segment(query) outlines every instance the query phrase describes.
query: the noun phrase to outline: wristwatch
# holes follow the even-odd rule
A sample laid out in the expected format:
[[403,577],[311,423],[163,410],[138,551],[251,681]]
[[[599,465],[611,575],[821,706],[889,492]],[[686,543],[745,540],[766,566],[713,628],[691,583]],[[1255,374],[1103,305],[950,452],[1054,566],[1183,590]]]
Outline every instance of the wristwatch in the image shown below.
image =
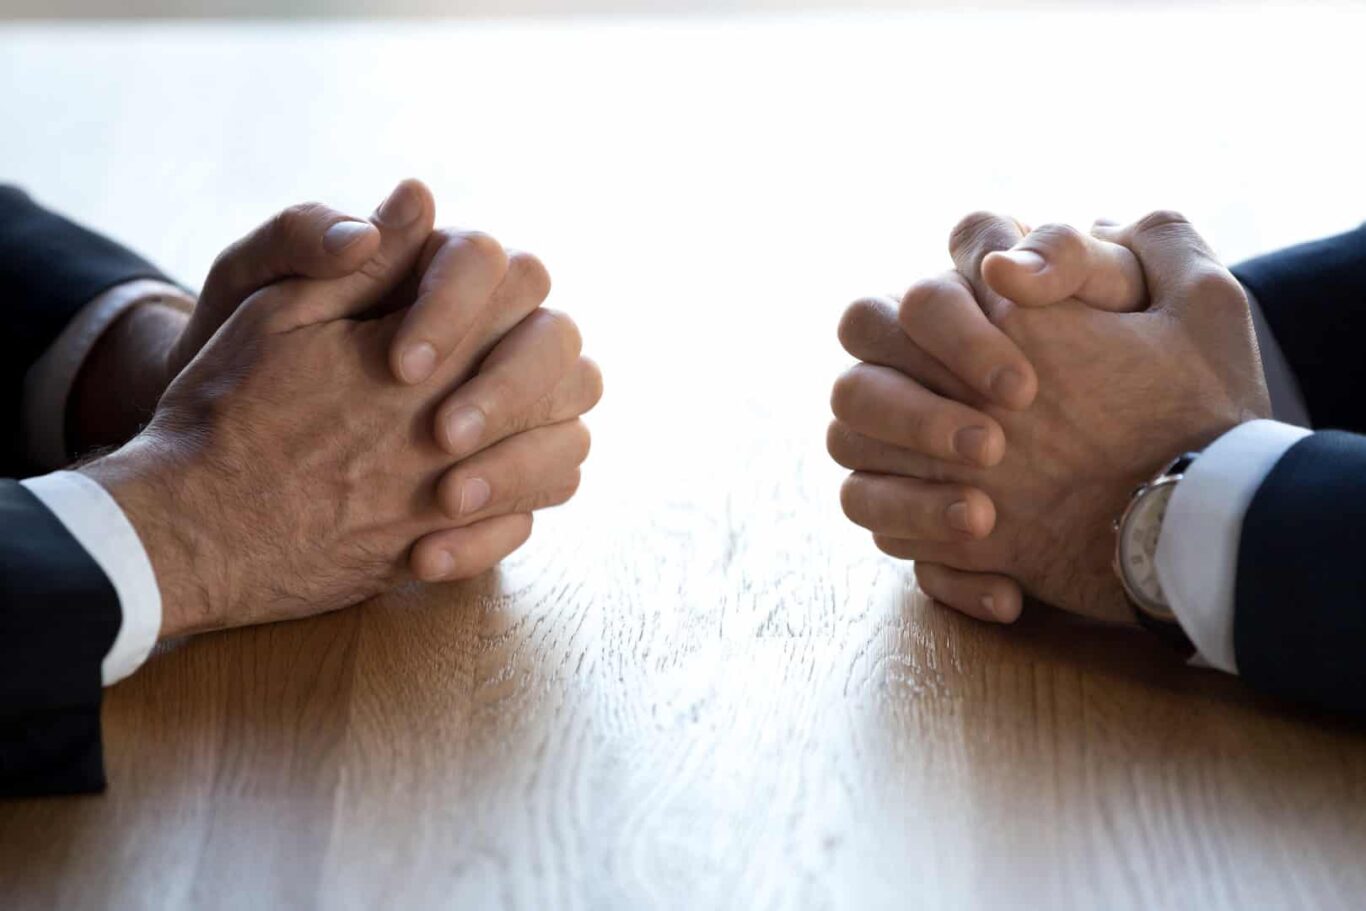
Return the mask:
[[1171,461],[1152,479],[1136,488],[1124,512],[1114,523],[1116,538],[1114,569],[1134,610],[1138,623],[1170,645],[1189,654],[1196,650],[1182,628],[1163,590],[1157,573],[1156,558],[1158,542],[1168,505],[1177,485],[1198,454],[1187,452]]

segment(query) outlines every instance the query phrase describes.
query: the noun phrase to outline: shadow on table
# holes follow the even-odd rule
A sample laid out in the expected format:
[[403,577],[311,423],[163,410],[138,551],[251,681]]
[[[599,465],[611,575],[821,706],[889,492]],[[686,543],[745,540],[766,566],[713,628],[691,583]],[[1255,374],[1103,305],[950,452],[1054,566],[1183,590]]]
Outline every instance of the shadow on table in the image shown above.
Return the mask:
[[0,891],[6,908],[82,905],[141,906],[155,893],[171,904],[221,904],[229,896],[240,906],[311,906],[324,878],[336,878],[332,852],[369,854],[374,824],[388,827],[391,842],[403,842],[393,827],[414,826],[426,802],[461,799],[474,764],[487,781],[522,766],[498,750],[543,741],[535,716],[515,719],[499,731],[472,736],[472,722],[492,690],[512,699],[508,685],[537,676],[533,664],[544,657],[499,645],[527,614],[496,571],[464,584],[410,588],[362,606],[300,621],[208,634],[164,647],[138,674],[107,692],[104,722],[109,791],[103,796],[37,799],[0,804]]

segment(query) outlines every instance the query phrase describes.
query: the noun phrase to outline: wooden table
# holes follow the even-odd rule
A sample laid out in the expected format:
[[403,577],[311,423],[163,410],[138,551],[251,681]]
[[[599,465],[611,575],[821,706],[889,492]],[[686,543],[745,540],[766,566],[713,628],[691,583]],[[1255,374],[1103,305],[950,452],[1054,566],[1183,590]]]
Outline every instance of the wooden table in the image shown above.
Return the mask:
[[893,17],[491,24],[0,29],[0,171],[194,280],[220,246],[277,207],[312,195],[364,213],[406,172],[429,179],[446,222],[479,225],[543,255],[609,378],[584,489],[574,504],[540,520],[532,543],[498,572],[467,584],[409,589],[327,618],[205,636],[165,650],[108,695],[104,717],[111,788],[105,796],[0,805],[0,906],[29,907],[1217,907],[1358,905],[1366,885],[1366,738],[1361,730],[1258,699],[1233,678],[1183,667],[1144,637],[1036,612],[1010,630],[984,626],[926,605],[907,566],[883,557],[838,513],[838,472],[822,451],[828,384],[843,362],[832,329],[846,301],[944,267],[946,230],[963,211],[989,205],[1035,221],[1130,216],[1157,205],[1183,207],[1229,258],[1347,226],[1360,217],[1363,128],[1348,101],[1366,17],[1356,11],[933,14]]

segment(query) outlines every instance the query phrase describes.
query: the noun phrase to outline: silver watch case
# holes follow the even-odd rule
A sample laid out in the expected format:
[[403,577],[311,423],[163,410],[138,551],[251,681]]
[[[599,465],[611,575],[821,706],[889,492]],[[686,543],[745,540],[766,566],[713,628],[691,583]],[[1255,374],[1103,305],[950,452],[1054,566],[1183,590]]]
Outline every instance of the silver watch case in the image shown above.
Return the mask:
[[1152,480],[1137,487],[1123,513],[1114,523],[1116,537],[1113,567],[1127,595],[1136,609],[1153,619],[1165,623],[1176,623],[1177,619],[1157,577],[1155,562],[1157,543],[1168,503],[1190,460],[1189,455],[1183,455],[1168,463]]

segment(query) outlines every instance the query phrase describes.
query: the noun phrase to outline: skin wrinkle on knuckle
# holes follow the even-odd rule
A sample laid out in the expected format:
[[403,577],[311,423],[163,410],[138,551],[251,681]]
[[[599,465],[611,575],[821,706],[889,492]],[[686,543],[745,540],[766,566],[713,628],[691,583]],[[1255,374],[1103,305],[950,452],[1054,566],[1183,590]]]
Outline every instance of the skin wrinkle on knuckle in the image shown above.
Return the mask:
[[522,419],[515,422],[522,430],[526,430],[548,425],[554,423],[557,416],[558,402],[553,391],[538,399],[526,408]]
[[837,336],[845,350],[857,356],[856,348],[861,348],[863,343],[867,341],[870,326],[875,323],[878,310],[877,305],[872,298],[863,297],[848,305],[841,316],[837,330]]
[[1155,210],[1146,214],[1137,220],[1133,227],[1133,233],[1137,234],[1160,233],[1171,227],[1187,227],[1190,223],[1183,214],[1174,210]]
[[976,250],[983,238],[1003,224],[1005,220],[993,213],[983,210],[979,210],[970,213],[958,221],[950,232],[949,241],[949,252],[956,260],[961,252]]
[[1031,241],[1026,249],[1035,249],[1048,254],[1048,258],[1067,263],[1078,263],[1085,259],[1088,248],[1086,241],[1078,230],[1070,225],[1059,223],[1049,223],[1036,228],[1026,240]]

